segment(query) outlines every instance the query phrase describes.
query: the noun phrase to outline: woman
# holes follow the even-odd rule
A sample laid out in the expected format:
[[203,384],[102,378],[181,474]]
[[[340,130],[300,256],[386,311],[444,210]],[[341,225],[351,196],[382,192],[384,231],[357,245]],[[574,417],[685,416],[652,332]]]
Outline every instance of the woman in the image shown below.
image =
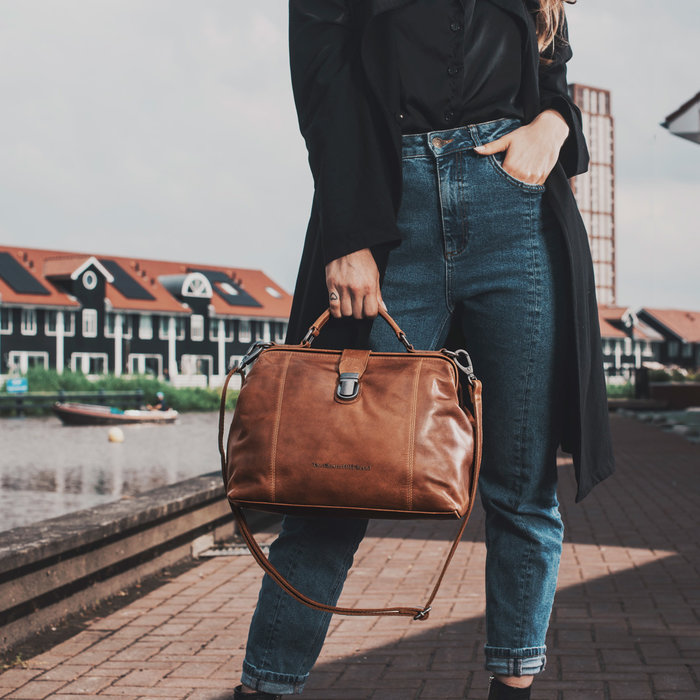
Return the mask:
[[[385,322],[374,320],[382,303],[418,349],[462,346],[469,350],[484,391],[484,452],[478,489],[486,514],[486,623],[485,668],[492,672],[488,698],[528,698],[533,677],[546,667],[545,641],[556,585],[563,533],[556,493],[556,451],[559,444],[572,453],[578,482],[577,502],[613,470],[593,276],[588,240],[566,178],[585,171],[589,162],[578,110],[567,93],[565,63],[571,56],[562,0],[290,0],[290,59],[295,101],[315,183],[314,200],[295,292],[286,342],[297,343],[315,317],[328,305],[333,316],[315,346],[403,350]],[[304,607],[265,577],[251,625],[242,678],[234,697],[269,698],[301,691],[322,646],[331,615]],[[368,521],[360,519],[286,517],[269,557],[278,570],[310,597],[335,605]]]

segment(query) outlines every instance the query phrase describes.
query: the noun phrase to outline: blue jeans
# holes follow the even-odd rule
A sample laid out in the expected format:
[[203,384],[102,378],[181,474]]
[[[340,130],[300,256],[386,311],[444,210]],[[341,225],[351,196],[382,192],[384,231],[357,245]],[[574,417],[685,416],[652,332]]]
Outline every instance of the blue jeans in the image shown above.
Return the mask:
[[[556,452],[560,440],[566,344],[567,261],[561,232],[543,195],[545,187],[521,182],[502,169],[503,154],[480,156],[472,147],[498,138],[521,125],[517,119],[500,119],[441,131],[402,135],[403,197],[397,221],[405,238],[390,253],[381,292],[388,310],[417,349],[439,349],[445,341],[451,318],[457,313],[477,375],[483,383],[484,450],[479,482],[480,499],[485,511],[485,545],[486,621],[485,668],[495,673],[517,676],[542,672],[546,662],[545,640],[557,582],[563,534],[556,492]],[[320,652],[330,620],[330,614],[312,610],[287,595],[265,575],[250,630],[241,681],[265,692],[284,694],[300,692]],[[367,525],[366,519],[285,516],[280,535],[270,548],[271,561],[301,592],[329,604],[335,604]],[[404,351],[387,323],[378,316],[369,335],[371,350]]]

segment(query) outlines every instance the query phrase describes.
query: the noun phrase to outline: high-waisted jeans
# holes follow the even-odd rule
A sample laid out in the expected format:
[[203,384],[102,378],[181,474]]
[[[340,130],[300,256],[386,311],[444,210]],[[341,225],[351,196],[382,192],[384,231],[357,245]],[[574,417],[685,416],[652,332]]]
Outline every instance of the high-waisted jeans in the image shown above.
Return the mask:
[[[563,534],[556,492],[556,453],[561,433],[563,356],[566,351],[566,259],[562,235],[543,194],[545,187],[519,181],[502,168],[503,154],[482,157],[472,147],[500,137],[521,125],[517,119],[502,119],[440,131],[402,135],[403,198],[397,220],[404,240],[390,252],[381,292],[388,309],[416,349],[439,349],[445,341],[453,313],[458,315],[477,377],[483,382],[484,449],[479,482],[480,499],[485,511],[486,669],[496,673],[516,676],[539,673],[546,666],[545,642],[557,581]],[[250,628],[242,678],[244,684],[269,693],[289,694],[300,692],[322,648],[331,614],[310,609],[289,596],[265,575]],[[284,516],[281,533],[270,549],[270,560],[301,592],[328,604],[336,604],[356,550],[366,531],[367,519]],[[405,351],[385,321],[378,316],[371,327],[370,349],[386,351]]]

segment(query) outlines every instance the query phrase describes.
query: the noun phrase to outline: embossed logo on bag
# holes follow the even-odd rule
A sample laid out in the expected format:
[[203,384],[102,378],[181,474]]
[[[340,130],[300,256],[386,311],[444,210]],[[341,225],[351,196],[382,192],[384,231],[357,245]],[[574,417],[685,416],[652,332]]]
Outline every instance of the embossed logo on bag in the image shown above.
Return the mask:
[[346,464],[340,464],[324,463],[312,462],[313,468],[330,469],[350,470],[361,471],[370,471],[372,467],[368,465]]

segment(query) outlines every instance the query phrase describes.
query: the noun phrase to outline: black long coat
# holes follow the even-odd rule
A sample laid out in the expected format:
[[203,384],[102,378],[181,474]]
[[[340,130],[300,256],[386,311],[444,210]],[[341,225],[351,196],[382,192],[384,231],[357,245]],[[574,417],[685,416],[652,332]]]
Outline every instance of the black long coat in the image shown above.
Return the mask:
[[[386,24],[395,10],[413,0],[290,0],[289,39],[291,77],[300,130],[305,140],[314,181],[314,197],[294,293],[286,341],[298,344],[312,322],[329,305],[324,266],[331,260],[363,248],[371,248],[383,280],[389,250],[402,240],[396,221],[402,193],[400,98],[396,60],[386,36]],[[540,66],[532,11],[539,0],[492,0],[518,17],[523,32],[522,97],[526,123],[550,105],[564,103],[570,111],[570,134],[561,149],[558,162],[545,182],[546,193],[565,239],[570,265],[570,339],[567,412],[561,448],[572,455],[578,487],[576,503],[614,470],[592,260],[586,231],[567,178],[587,171],[589,155],[581,128],[581,114],[567,93],[566,62],[572,54],[569,44],[558,41],[548,55],[555,59],[550,66]],[[373,320],[347,318],[331,319],[313,345],[327,348],[366,347]],[[455,318],[444,346],[468,348]]]

